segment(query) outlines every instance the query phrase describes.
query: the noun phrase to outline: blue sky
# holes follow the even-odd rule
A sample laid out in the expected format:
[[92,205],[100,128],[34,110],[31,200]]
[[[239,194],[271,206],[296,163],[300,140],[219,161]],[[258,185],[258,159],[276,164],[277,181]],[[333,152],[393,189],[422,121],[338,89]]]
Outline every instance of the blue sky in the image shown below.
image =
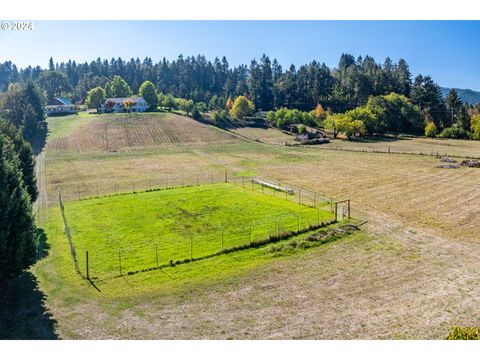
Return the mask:
[[478,66],[480,55],[478,40],[480,36],[480,21],[34,21],[34,31],[27,32],[0,31],[0,61],[11,60],[19,66],[35,65],[46,66],[51,55],[56,62],[73,59],[79,62],[94,60],[98,57],[104,58],[121,57],[125,59],[150,56],[155,62],[164,57],[174,60],[179,54],[188,55],[204,54],[211,60],[216,56],[226,56],[231,65],[248,64],[253,57],[258,58],[264,53],[277,60],[285,67],[291,64],[300,65],[315,59],[335,67],[342,52],[347,52],[356,56],[369,54],[381,63],[388,55],[395,61],[402,57],[407,60],[413,74],[429,74],[442,86],[480,90],[480,72]]

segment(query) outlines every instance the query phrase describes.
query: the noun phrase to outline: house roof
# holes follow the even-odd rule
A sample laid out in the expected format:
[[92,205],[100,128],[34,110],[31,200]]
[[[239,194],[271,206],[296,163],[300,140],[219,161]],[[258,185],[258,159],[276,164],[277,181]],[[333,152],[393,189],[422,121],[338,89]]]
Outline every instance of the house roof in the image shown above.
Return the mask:
[[106,102],[110,101],[115,103],[119,103],[123,104],[125,100],[130,100],[134,102],[141,102],[141,101],[145,102],[146,101],[142,98],[144,97],[124,97],[122,98],[108,98],[104,101]]
[[64,105],[71,105],[71,101],[69,99],[57,97],[58,98],[54,98],[60,102]]

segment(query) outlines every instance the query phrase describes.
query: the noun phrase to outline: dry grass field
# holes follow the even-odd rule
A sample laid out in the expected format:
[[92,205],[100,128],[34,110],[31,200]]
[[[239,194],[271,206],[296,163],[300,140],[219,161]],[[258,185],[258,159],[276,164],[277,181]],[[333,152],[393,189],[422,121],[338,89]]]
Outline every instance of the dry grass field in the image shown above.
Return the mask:
[[[104,284],[100,293],[74,276],[70,259],[59,255],[68,251],[66,243],[51,243],[50,256],[41,260],[33,270],[47,299],[48,309],[57,321],[56,330],[61,338],[282,338],[376,339],[397,338],[429,339],[446,337],[452,326],[479,326],[480,319],[475,300],[480,296],[480,254],[478,225],[480,221],[480,168],[438,169],[439,160],[434,156],[345,151],[336,151],[332,148],[357,149],[384,149],[413,153],[445,153],[458,156],[475,156],[479,153],[479,142],[414,138],[372,143],[334,141],[330,145],[304,148],[281,145],[286,135],[273,129],[242,129],[228,132],[174,115],[162,114],[134,124],[128,119],[102,118],[93,116],[49,139],[39,171],[44,197],[43,212],[53,214],[56,210],[54,200],[57,187],[75,189],[78,182],[88,189],[82,195],[95,195],[96,183],[131,182],[132,177],[161,179],[165,174],[222,172],[225,168],[234,173],[256,175],[341,198],[351,198],[355,216],[368,221],[363,230],[342,240],[319,247],[272,257],[259,248],[235,256],[237,266],[233,266],[223,258],[198,263],[200,267],[176,269],[174,273],[143,273]],[[218,269],[213,276],[202,273],[202,267]],[[62,233],[62,227],[47,228],[47,234]],[[109,193],[113,188],[100,186],[100,193]]]
[[364,141],[360,141],[334,140],[323,146],[324,148],[335,149],[374,152],[391,152],[434,155],[438,154],[441,155],[464,157],[472,157],[476,158],[480,157],[480,143],[475,141],[467,140],[442,139],[436,138],[435,139],[420,137],[400,136],[398,137],[374,138],[368,138]]

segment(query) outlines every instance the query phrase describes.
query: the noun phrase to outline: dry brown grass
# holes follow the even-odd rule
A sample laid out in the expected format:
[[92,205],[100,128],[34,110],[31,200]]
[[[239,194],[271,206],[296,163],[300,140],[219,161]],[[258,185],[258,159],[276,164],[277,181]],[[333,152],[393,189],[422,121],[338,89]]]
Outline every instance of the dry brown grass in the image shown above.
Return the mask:
[[98,152],[130,152],[137,148],[145,149],[151,147],[163,146],[171,144],[181,144],[223,142],[233,141],[233,136],[188,118],[173,114],[157,113],[147,113],[145,114],[111,114],[95,116],[91,121],[82,126],[76,127],[64,137],[56,138],[48,143],[46,149],[48,154],[75,152],[81,153]]
[[241,136],[251,139],[257,140],[264,143],[275,145],[285,145],[285,143],[291,144],[295,142],[294,136],[285,133],[279,130],[271,128],[257,128],[245,127],[232,130],[232,132]]
[[364,141],[333,140],[328,144],[322,145],[322,148],[366,151],[397,152],[405,153],[426,154],[455,156],[476,157],[480,157],[480,142],[467,140],[435,139],[420,137],[400,137],[396,138],[393,137],[389,138],[371,138]]

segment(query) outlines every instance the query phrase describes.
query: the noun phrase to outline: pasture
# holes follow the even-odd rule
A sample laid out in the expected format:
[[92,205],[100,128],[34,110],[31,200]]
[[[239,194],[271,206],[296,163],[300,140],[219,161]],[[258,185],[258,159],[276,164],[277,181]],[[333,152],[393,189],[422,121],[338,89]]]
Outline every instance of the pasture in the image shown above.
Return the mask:
[[[439,169],[436,156],[415,155],[419,153],[478,156],[479,142],[417,138],[401,138],[390,141],[351,142],[337,139],[326,145],[306,147],[282,146],[284,134],[274,129],[241,129],[226,131],[173,114],[139,114],[132,126],[121,115],[87,116],[78,123],[49,119],[50,133],[39,171],[44,177],[44,200],[39,220],[47,235],[51,253],[33,268],[50,310],[58,322],[57,329],[62,338],[344,338],[445,338],[453,326],[478,326],[479,320],[475,299],[480,296],[478,235],[480,187],[480,168]],[[205,185],[212,174],[221,182],[225,170],[239,177],[256,176],[341,199],[351,198],[354,217],[369,221],[361,231],[337,241],[310,249],[269,253],[266,248],[250,249],[164,269],[111,279],[100,284],[101,293],[80,280],[73,268],[56,199],[59,187],[65,196],[67,217],[75,216],[68,208],[85,204],[118,199],[134,199],[141,194],[120,195],[107,198],[77,201],[79,188],[80,198],[96,196],[106,194],[115,194],[115,182],[120,192],[137,191],[163,185],[167,175],[178,187],[183,173],[185,184],[196,184],[196,174],[205,174]],[[151,125],[166,133],[172,126],[179,141],[147,135]],[[144,194],[150,196],[164,196],[172,189]],[[151,246],[147,256],[152,265],[156,259]],[[103,137],[94,131],[108,123]],[[122,130],[114,130],[116,118],[123,123]],[[116,230],[106,227],[97,231],[104,234]],[[96,215],[91,211],[86,215],[94,224]],[[221,246],[216,236],[215,250]],[[184,250],[189,251],[189,237]]]
[[85,267],[85,253],[89,251],[89,269],[91,279],[103,279],[167,265],[188,259],[202,258],[234,248],[247,245],[289,232],[298,232],[309,227],[332,221],[335,216],[331,212],[303,205],[257,191],[227,183],[222,183],[114,196],[65,203],[65,211],[80,267],[83,271]]

